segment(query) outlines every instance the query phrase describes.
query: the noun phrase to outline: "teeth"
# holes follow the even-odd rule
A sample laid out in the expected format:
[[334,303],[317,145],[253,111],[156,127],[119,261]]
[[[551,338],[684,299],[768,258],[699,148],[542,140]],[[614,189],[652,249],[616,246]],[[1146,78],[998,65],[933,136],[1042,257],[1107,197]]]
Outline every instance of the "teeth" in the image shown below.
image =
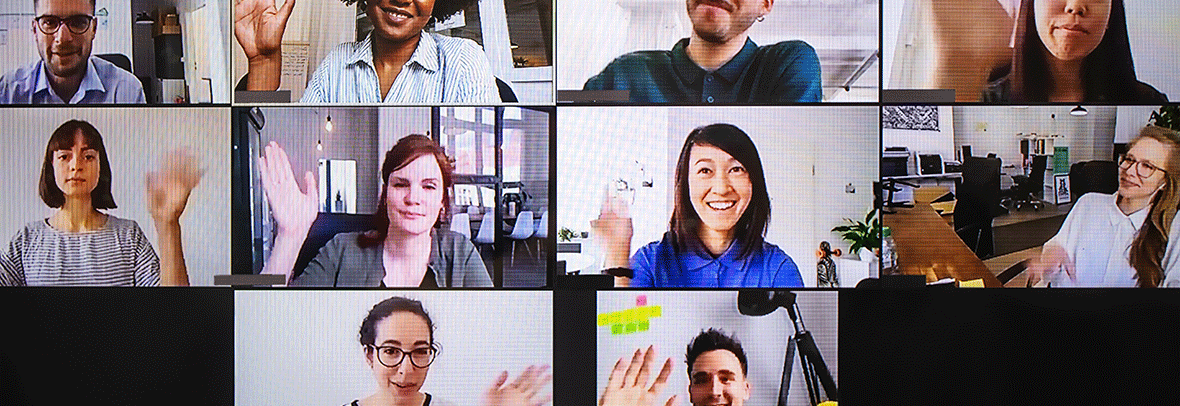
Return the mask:
[[730,208],[734,206],[736,202],[729,201],[731,202],[709,202],[705,204],[709,207],[715,210],[725,210]]

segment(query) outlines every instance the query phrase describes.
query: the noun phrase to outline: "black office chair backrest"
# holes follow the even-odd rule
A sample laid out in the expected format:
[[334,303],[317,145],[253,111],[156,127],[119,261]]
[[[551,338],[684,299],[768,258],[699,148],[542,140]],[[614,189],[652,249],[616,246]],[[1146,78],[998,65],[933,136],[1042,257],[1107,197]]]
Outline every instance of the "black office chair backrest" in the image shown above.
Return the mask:
[[372,229],[372,214],[364,214],[320,213],[312,225],[295,263],[293,277],[300,275],[309,263],[318,253],[321,248],[337,234],[346,232],[365,231]]
[[992,219],[1004,211],[1000,204],[1000,172],[1001,160],[997,158],[972,157],[965,160],[962,167],[962,182],[956,189],[956,204],[953,216],[955,231],[967,246],[981,258],[989,257],[994,251],[994,243],[992,239]]
[[511,103],[518,102],[518,99],[511,87],[505,82],[497,77],[496,81],[498,92],[502,101]]
[[1047,168],[1047,160],[1048,156],[1044,155],[1033,156],[1031,169],[1029,173],[1029,185],[1033,192],[1034,192],[1044,187],[1044,175]]
[[1086,193],[1095,192],[1111,194],[1118,190],[1118,166],[1115,162],[1105,161],[1085,161],[1071,165],[1069,176],[1072,201],[1075,201]]
[[125,55],[116,53],[110,54],[102,54],[94,55],[99,58],[111,63],[124,70],[128,72],[132,72],[132,64],[129,58]]

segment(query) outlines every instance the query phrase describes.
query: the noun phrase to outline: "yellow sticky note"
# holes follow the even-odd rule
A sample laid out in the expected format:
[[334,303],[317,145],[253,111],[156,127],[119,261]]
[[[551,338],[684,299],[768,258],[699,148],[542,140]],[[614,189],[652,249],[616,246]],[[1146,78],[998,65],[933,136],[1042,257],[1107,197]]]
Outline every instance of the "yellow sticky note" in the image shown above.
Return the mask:
[[660,317],[662,312],[662,310],[661,306],[651,306],[649,311],[649,315],[651,318]]
[[980,279],[973,279],[975,280],[961,281],[959,283],[959,287],[964,288],[981,288],[985,287],[984,282]]
[[608,313],[602,313],[604,314],[599,314],[597,317],[597,325],[600,326],[605,326],[610,324],[610,318]]

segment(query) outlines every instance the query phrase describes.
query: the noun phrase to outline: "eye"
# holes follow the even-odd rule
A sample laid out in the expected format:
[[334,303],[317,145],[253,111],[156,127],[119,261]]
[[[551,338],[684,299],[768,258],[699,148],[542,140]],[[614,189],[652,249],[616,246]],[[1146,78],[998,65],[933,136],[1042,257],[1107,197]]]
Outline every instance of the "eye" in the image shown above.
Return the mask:
[[712,169],[707,167],[701,167],[699,168],[698,168],[696,173],[699,174],[704,175],[708,175],[712,173]]
[[399,349],[395,347],[383,347],[382,350],[385,354],[390,355],[397,355],[403,352]]
[[746,173],[746,169],[742,166],[736,166],[731,168],[730,167],[730,172],[733,173]]
[[398,188],[405,188],[409,186],[409,182],[400,181],[395,182],[391,183],[391,187]]
[[428,183],[423,185],[423,188],[427,190],[436,190],[438,186],[432,183]]
[[431,353],[431,349],[429,348],[420,348],[412,350],[412,355],[416,355],[421,356],[429,355]]

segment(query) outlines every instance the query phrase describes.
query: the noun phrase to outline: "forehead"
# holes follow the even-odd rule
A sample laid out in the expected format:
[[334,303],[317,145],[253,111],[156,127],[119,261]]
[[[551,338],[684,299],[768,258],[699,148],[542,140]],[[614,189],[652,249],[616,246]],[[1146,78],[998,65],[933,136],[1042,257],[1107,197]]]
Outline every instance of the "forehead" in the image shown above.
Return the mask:
[[433,154],[424,154],[415,158],[409,163],[401,168],[396,170],[391,173],[390,178],[396,178],[407,179],[413,181],[428,179],[442,179],[442,173],[441,169]]
[[723,150],[712,145],[704,144],[695,144],[690,148],[689,159],[690,164],[695,164],[703,160],[709,160],[715,162],[719,162],[736,161],[736,159]]
[[1140,139],[1129,149],[1128,154],[1133,156],[1138,159],[1148,161],[1158,165],[1162,165],[1167,161],[1168,155],[1168,149],[1163,143],[1153,138],[1145,138]]
[[36,0],[36,15],[42,15],[49,14],[61,16],[67,16],[81,14],[93,14],[93,8],[91,5],[91,0]]
[[692,368],[692,374],[702,373],[715,374],[719,373],[723,371],[731,373],[739,377],[743,375],[740,361],[735,354],[727,350],[719,349],[705,352],[699,355],[694,361]]
[[430,342],[430,330],[425,320],[420,316],[413,313],[401,311],[402,312],[395,312],[377,322],[374,327],[375,331],[375,340],[377,344],[381,344],[386,341],[392,340],[397,341],[403,345],[410,345],[419,341]]
[[85,134],[80,129],[71,137],[65,137],[54,140],[52,147],[56,151],[70,150],[74,149],[95,150],[95,148],[90,145]]

